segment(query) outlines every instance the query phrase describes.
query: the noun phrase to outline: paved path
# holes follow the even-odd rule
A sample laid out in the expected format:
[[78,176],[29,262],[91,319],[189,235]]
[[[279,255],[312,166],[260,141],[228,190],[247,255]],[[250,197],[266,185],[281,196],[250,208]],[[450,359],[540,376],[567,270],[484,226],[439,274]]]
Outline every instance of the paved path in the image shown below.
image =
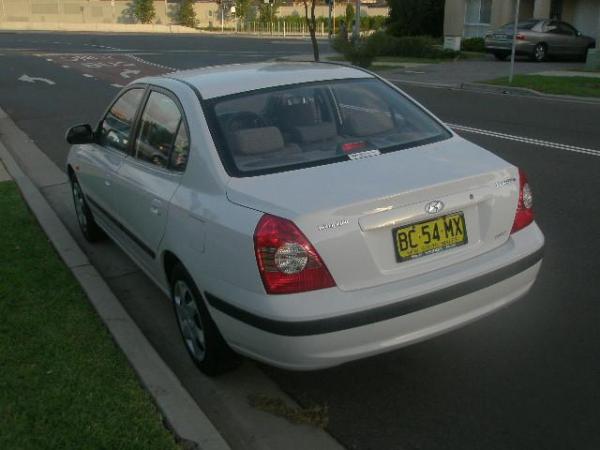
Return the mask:
[[[464,83],[478,82],[508,76],[510,63],[506,61],[496,61],[493,57],[489,57],[484,60],[463,60],[423,66],[416,69],[400,70],[391,70],[383,72],[386,78],[397,80],[418,82],[452,86],[459,86]],[[545,70],[566,70],[583,67],[583,63],[573,62],[558,62],[536,63],[520,59],[515,63],[515,73],[520,74],[536,73]]]

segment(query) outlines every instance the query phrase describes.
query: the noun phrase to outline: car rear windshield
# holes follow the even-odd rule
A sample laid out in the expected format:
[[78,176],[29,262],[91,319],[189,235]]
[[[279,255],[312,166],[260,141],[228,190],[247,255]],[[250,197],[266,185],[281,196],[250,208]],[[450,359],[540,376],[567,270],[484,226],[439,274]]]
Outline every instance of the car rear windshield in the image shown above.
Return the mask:
[[214,140],[226,170],[231,176],[242,177],[300,169],[307,167],[345,161],[363,156],[400,150],[449,138],[451,134],[423,110],[403,95],[377,79],[358,79],[305,84],[260,90],[204,101],[205,111]]

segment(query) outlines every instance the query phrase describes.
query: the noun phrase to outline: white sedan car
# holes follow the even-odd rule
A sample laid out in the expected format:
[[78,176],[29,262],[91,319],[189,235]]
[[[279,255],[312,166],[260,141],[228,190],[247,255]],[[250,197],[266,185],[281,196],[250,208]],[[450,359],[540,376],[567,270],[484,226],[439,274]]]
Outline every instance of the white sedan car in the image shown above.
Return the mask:
[[455,134],[425,109],[393,85],[365,71],[341,65],[310,63],[264,63],[206,68],[138,80],[123,89],[95,128],[81,124],[66,132],[71,145],[67,169],[70,176],[78,220],[85,237],[93,241],[107,234],[171,297],[185,345],[196,364],[208,375],[228,369],[237,353],[283,368],[303,370],[322,368],[393,350],[456,328],[495,311],[528,293],[541,267],[544,238],[532,215],[532,194],[523,171]]

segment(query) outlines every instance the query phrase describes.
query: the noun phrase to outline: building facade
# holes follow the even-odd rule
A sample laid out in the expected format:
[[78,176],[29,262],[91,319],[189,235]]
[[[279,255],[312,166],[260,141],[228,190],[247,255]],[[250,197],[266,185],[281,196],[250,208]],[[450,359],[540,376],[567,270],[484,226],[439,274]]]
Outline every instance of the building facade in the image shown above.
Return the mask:
[[[514,20],[516,0],[446,0],[445,6],[444,33],[447,38],[457,40],[457,38],[482,37],[488,30],[493,29]],[[557,18],[571,24],[584,34],[596,38],[598,48],[600,44],[600,0],[520,0],[519,20],[525,20],[533,18]]]

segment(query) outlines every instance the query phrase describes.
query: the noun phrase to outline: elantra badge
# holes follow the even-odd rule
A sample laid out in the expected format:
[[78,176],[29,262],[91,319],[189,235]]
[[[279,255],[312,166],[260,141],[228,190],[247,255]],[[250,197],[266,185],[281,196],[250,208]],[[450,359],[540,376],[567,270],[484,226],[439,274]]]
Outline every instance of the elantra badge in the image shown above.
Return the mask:
[[440,212],[444,209],[444,204],[442,201],[436,200],[428,203],[425,207],[425,211],[430,214],[436,214]]

